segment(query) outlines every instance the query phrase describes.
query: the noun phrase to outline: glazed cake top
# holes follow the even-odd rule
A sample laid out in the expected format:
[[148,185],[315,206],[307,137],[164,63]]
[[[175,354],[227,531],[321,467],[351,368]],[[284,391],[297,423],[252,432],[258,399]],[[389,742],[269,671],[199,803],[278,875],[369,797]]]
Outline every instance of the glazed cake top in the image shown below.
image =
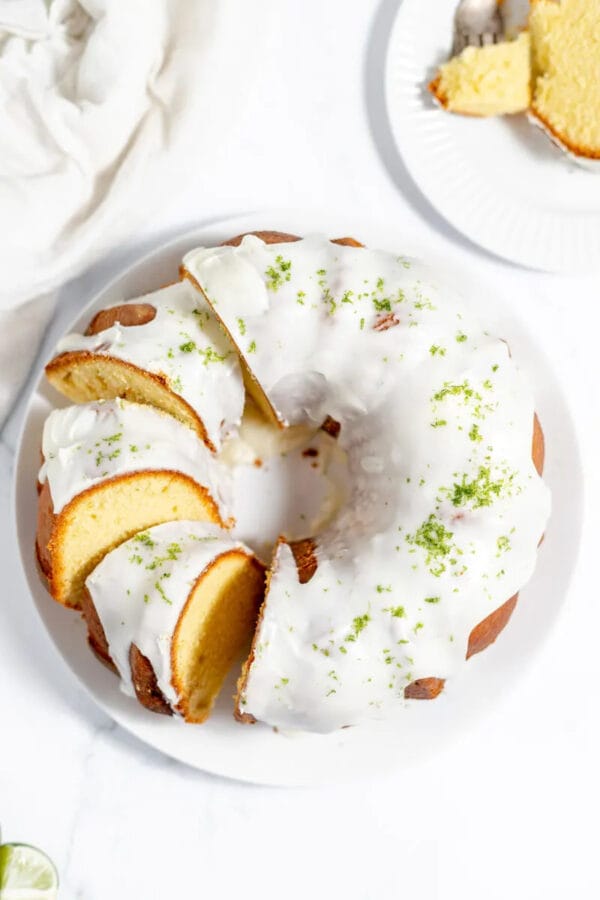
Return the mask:
[[241,700],[242,710],[274,726],[324,731],[359,722],[397,707],[407,685],[421,677],[447,677],[464,661],[470,630],[521,588],[531,576],[550,507],[549,493],[532,464],[533,398],[504,341],[488,334],[471,311],[421,263],[395,254],[336,245],[317,235],[297,242],[268,245],[255,236],[246,236],[238,247],[200,248],[187,255],[183,263],[222,321],[282,423],[321,422],[329,414],[342,425],[338,443],[347,455],[349,497],[334,522],[315,539],[316,572],[301,585],[292,551],[284,542],[278,549],[251,667]]

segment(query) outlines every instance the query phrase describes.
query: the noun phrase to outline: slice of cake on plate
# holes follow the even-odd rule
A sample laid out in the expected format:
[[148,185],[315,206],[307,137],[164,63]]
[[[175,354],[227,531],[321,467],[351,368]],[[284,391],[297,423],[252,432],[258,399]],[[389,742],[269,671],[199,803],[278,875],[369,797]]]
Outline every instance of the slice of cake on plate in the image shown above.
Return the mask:
[[531,88],[530,39],[528,33],[522,33],[516,40],[482,47],[468,47],[460,54],[441,66],[435,79],[431,82],[429,89],[444,108],[450,112],[481,117],[520,113],[525,112],[531,104]]
[[429,89],[439,103],[449,112],[477,116],[494,116],[524,112],[581,165],[596,168],[600,155],[600,3],[583,0],[531,0],[528,28],[516,40],[483,47],[469,47],[440,67]]

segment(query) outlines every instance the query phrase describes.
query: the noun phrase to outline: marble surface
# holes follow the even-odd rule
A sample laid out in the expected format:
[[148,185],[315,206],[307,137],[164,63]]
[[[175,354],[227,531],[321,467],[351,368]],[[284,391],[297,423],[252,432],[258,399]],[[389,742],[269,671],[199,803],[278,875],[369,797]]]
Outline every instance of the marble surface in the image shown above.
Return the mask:
[[282,3],[256,83],[248,92],[246,116],[238,122],[215,171],[190,173],[188,189],[127,244],[63,290],[58,314],[48,333],[36,369],[77,307],[123,266],[185,227],[254,209],[286,207],[364,211],[400,226],[419,243],[458,254],[465,266],[506,294],[553,360],[576,419],[586,480],[586,522],[578,567],[559,624],[518,688],[473,731],[442,754],[412,770],[343,787],[291,790],[247,786],[191,770],[152,751],[114,725],[78,686],[46,636],[24,584],[17,557],[10,498],[14,450],[23,409],[21,400],[2,433],[0,449],[0,566],[4,576],[0,638],[0,822],[3,838],[38,844],[54,858],[61,875],[61,900],[118,900],[130,898],[339,897],[364,900],[405,896],[415,900],[543,900],[598,897],[600,876],[596,860],[598,834],[600,719],[597,696],[600,622],[598,584],[600,403],[597,388],[600,371],[600,276],[552,277],[513,267],[478,250],[445,225],[411,183],[393,147],[383,113],[381,82],[385,39],[397,3],[304,0],[302,4]]

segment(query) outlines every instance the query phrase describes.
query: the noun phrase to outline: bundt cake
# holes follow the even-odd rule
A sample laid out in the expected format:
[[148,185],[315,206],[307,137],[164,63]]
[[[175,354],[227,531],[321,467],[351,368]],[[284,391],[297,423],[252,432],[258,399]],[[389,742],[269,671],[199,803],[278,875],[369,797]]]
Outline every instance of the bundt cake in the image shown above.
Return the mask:
[[240,423],[244,402],[244,389],[238,359],[225,340],[213,315],[200,294],[187,279],[156,292],[99,312],[91,321],[85,334],[69,334],[58,344],[58,354],[46,367],[46,374],[51,384],[72,401],[78,402],[119,397],[151,405],[170,413],[195,430],[211,449],[219,448],[224,438]]
[[580,159],[600,159],[600,4],[588,0],[532,0],[529,25],[532,38],[533,58],[534,93],[531,109],[531,117],[545,128],[557,142]]
[[[466,658],[490,645],[509,620],[520,589],[531,577],[551,504],[541,477],[545,446],[530,391],[502,339],[491,337],[468,308],[420,263],[400,255],[367,249],[355,241],[260,232],[237,237],[219,247],[198,248],[184,257],[181,275],[186,288],[223,329],[211,339],[241,364],[246,389],[271,424],[263,432],[313,435],[305,448],[294,448],[303,464],[336,468],[336,490],[328,495],[326,515],[314,517],[301,539],[284,528],[266,576],[266,596],[253,629],[264,574],[229,514],[241,496],[259,509],[270,501],[241,470],[235,415],[206,430],[216,453],[205,447],[191,418],[184,425],[164,413],[118,400],[51,414],[47,431],[54,432],[53,418],[115,407],[119,415],[131,408],[168,423],[163,452],[139,472],[143,484],[160,466],[196,485],[201,513],[182,499],[171,505],[172,484],[165,485],[159,514],[151,521],[139,521],[137,500],[135,527],[114,526],[111,518],[72,517],[74,561],[87,537],[85,565],[71,563],[70,582],[88,580],[82,601],[93,648],[147,707],[202,722],[237,650],[254,629],[252,645],[239,680],[235,714],[240,721],[321,732],[387,715],[408,700],[434,698]],[[87,442],[57,420],[68,439],[44,440],[44,480],[61,510],[96,492],[105,479],[109,498],[122,473],[105,467],[104,456],[118,466],[110,438],[139,447],[138,425],[112,424],[106,433],[90,426]],[[43,567],[64,542],[55,523],[50,540],[41,526],[38,550]],[[251,447],[249,468],[255,473],[269,467],[266,453]],[[94,448],[100,455],[100,485],[90,476]],[[196,358],[197,385],[202,388],[206,367]],[[57,590],[58,575],[50,580],[58,600],[73,588]],[[59,475],[50,476],[53,458],[59,458]],[[160,371],[161,343],[151,370]],[[202,518],[218,525],[192,524]]]
[[526,112],[531,102],[531,53],[529,33],[523,33],[515,40],[479,47],[470,46],[441,66],[429,89],[443,107],[451,112],[475,116],[493,116]]
[[[238,350],[281,425],[321,421],[328,415],[340,425],[338,442],[347,455],[350,497],[331,526],[299,547],[281,540],[268,578],[268,589],[251,653],[240,682],[237,715],[245,721],[257,719],[276,726],[327,731],[385,713],[401,697],[433,696],[448,675],[511,614],[511,599],[530,577],[549,510],[549,497],[532,461],[533,400],[503,341],[490,337],[451,292],[436,287],[429,272],[418,263],[392,254],[337,246],[317,237],[272,246],[250,234],[237,247],[201,248],[185,256],[184,268],[209,300],[232,338],[239,318],[244,321],[244,338],[237,337]],[[469,639],[474,627],[496,613],[496,624],[486,624],[469,652]]]
[[82,610],[88,625],[90,644],[101,659],[119,674],[123,691],[153,711],[181,715],[187,722],[203,722],[208,716],[225,676],[251,638],[264,590],[264,568],[249,550],[218,526],[192,521],[177,521],[159,525],[139,533],[107,554],[87,579]]
[[53,597],[64,605],[79,608],[85,578],[108,551],[140,530],[162,522],[177,519],[197,519],[223,524],[219,510],[226,504],[227,478],[217,470],[211,454],[193,431],[170,416],[150,407],[121,400],[88,403],[53,411],[45,422],[42,447],[43,463],[39,477],[37,556]]

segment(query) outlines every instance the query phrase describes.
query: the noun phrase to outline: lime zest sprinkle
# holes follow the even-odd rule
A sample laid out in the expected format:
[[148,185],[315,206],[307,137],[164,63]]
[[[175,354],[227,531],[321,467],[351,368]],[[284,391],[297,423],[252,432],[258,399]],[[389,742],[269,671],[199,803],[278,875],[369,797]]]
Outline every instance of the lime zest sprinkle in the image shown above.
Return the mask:
[[499,556],[503,553],[510,551],[512,549],[510,540],[508,536],[503,535],[497,538],[497,547],[498,551],[497,556]]
[[291,279],[291,269],[292,265],[291,260],[285,260],[281,254],[275,257],[275,264],[266,268],[265,275],[268,279],[266,285],[268,290],[275,292],[282,286],[284,282],[289,282]]
[[397,606],[393,607],[384,608],[383,612],[388,612],[392,617],[397,618],[402,618],[406,615],[404,606]]
[[455,482],[452,489],[442,489],[442,493],[444,493],[455,507],[464,506],[472,502],[472,508],[476,509],[489,506],[505,492],[509,490],[514,478],[513,473],[507,477],[493,480],[491,470],[488,466],[479,466],[478,471],[474,478],[468,481],[468,474],[463,474],[460,482]]
[[361,616],[358,616],[353,619],[352,625],[353,631],[345,639],[345,641],[354,642],[360,634],[367,626],[371,619],[371,615],[367,612]]
[[446,569],[444,558],[448,556],[452,549],[451,539],[453,538],[453,532],[449,531],[433,512],[421,525],[414,534],[408,534],[405,539],[408,544],[421,548],[425,551],[425,562],[430,568],[431,573],[437,576],[441,575]]
[[225,361],[230,353],[222,355],[218,353],[213,347],[207,347],[198,351],[203,360],[203,365],[207,366],[211,363],[220,363]]

